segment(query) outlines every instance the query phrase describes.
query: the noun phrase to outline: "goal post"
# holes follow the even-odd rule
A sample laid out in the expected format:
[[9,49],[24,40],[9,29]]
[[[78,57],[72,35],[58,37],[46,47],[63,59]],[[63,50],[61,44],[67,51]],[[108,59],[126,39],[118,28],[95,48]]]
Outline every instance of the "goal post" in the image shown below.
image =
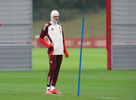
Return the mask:
[[106,42],[107,56],[107,70],[111,70],[111,1],[110,0],[106,0]]

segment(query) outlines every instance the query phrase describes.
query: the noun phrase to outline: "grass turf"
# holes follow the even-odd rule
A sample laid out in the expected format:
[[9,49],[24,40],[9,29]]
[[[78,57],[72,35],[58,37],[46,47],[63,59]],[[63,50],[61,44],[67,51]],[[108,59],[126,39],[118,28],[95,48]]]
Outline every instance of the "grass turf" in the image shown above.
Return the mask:
[[64,56],[60,73],[59,74],[59,78],[56,86],[57,90],[62,92],[64,94],[60,95],[45,95],[46,85],[46,78],[48,71],[48,58],[46,53],[46,49],[34,49],[33,52],[33,71],[26,71],[0,72],[0,100],[55,100],[77,100],[75,99],[82,100],[112,100],[110,99],[119,100],[135,100],[136,98],[136,84],[135,86],[136,80],[136,72],[135,70],[115,71],[107,71],[106,68],[106,50],[104,49],[83,49],[82,64],[81,78],[80,91],[80,95],[81,96],[77,97],[78,74],[79,58],[79,54],[80,50],[78,49],[68,49],[70,56],[67,60]]

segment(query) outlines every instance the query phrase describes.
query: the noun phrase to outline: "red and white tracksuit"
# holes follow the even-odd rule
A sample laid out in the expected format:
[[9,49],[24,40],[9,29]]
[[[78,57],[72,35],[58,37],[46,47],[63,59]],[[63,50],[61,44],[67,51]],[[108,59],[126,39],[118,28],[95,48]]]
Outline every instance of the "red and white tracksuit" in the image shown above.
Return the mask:
[[[67,58],[69,56],[67,51],[66,48],[64,38],[63,30],[61,25],[57,23],[56,23],[53,21],[50,22],[44,25],[40,34],[39,40],[42,44],[48,48],[49,60],[50,68],[47,78],[47,86],[49,87],[51,84],[52,81],[52,86],[55,86],[57,81],[58,75],[60,68],[62,60],[63,52]],[[46,43],[44,39],[45,36],[47,36],[49,41],[49,43]],[[54,45],[52,48],[50,43],[53,43]]]

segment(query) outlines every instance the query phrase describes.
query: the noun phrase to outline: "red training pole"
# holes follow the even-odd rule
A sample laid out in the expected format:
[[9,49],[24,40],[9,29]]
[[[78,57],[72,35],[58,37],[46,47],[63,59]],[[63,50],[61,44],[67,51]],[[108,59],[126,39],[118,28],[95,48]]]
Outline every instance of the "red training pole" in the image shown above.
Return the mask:
[[69,37],[69,9],[67,9],[67,37]]
[[93,13],[91,8],[90,13],[90,38],[92,38],[92,23],[93,23],[92,19],[92,15]]
[[107,70],[111,70],[111,0],[106,0],[106,38],[107,42],[106,40],[107,45],[106,50],[107,48]]
[[45,9],[43,9],[43,26],[45,23]]

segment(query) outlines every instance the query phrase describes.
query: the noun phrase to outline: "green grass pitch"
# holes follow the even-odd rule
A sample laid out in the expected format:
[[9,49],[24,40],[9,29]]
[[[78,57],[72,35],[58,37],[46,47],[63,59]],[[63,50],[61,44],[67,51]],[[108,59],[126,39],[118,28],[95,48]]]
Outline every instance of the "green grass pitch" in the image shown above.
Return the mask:
[[136,100],[136,71],[134,70],[112,71],[107,71],[107,58],[106,49],[83,49],[81,72],[80,93],[79,97],[77,96],[78,80],[79,56],[80,58],[80,49],[68,49],[69,54],[69,58],[65,58],[65,56],[63,56],[63,60],[61,68],[59,75],[58,81],[56,86],[57,90],[62,92],[64,94],[60,95],[47,95],[45,94],[46,86],[47,75],[49,67],[48,62],[47,50],[45,49],[33,49],[33,71],[24,71],[0,72],[0,100]]

